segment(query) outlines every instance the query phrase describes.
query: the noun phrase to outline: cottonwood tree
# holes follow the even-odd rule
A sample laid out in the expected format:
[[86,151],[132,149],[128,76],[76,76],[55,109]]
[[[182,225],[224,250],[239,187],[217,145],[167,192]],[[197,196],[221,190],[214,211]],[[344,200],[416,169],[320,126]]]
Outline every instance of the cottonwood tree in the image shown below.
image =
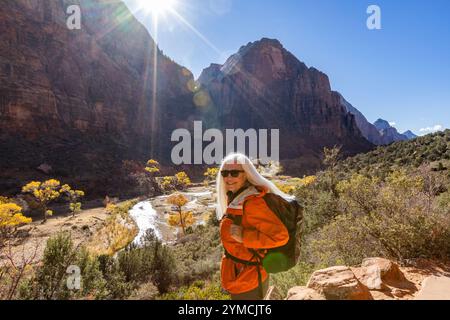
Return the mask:
[[60,192],[61,194],[65,194],[69,201],[69,208],[73,216],[77,215],[75,214],[81,211],[81,202],[78,202],[80,198],[84,197],[85,193],[83,191],[79,190],[74,190],[67,184],[66,184],[61,187]]
[[47,209],[48,204],[52,201],[58,198],[61,194],[59,189],[60,187],[60,181],[53,179],[42,182],[34,181],[29,183],[22,188],[22,193],[26,193],[30,194],[34,197],[37,202],[40,209],[43,214],[43,223],[47,222],[47,216],[51,216],[53,213],[53,211]]
[[193,225],[195,223],[195,219],[191,211],[182,211],[182,207],[187,204],[189,200],[185,196],[181,194],[172,194],[167,200],[168,203],[174,206],[174,212],[170,215],[168,219],[168,223],[172,226],[181,228],[184,236],[186,233],[186,228]]

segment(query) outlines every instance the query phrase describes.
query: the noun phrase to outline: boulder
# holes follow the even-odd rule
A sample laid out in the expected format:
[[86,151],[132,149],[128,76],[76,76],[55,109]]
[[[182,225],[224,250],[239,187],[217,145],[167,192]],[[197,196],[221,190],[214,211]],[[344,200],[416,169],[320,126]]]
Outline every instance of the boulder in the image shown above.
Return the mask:
[[372,297],[367,287],[362,284],[356,277],[350,268],[346,266],[337,266],[314,272],[309,281],[307,287],[315,290],[326,297],[327,300],[372,300]]
[[286,300],[326,300],[326,297],[322,294],[313,289],[305,287],[299,286],[298,287],[294,287],[289,290],[287,296]]
[[352,268],[352,270],[357,279],[370,290],[380,290],[384,287],[383,284],[381,277],[381,271],[378,265],[371,265],[373,266],[357,268]]
[[393,282],[404,281],[405,279],[404,275],[400,270],[398,265],[394,262],[387,259],[375,257],[376,258],[367,258],[362,261],[361,267],[366,268],[372,268],[371,270],[379,269],[380,275],[382,281]]

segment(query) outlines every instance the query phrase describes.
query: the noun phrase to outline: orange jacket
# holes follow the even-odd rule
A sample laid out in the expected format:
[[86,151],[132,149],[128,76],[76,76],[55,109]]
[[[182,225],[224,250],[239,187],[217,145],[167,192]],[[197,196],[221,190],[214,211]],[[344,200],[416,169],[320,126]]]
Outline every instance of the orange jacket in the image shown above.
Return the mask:
[[[260,256],[264,256],[266,249],[282,246],[288,242],[289,238],[288,230],[275,214],[268,207],[263,197],[267,192],[266,188],[250,186],[239,194],[228,206],[226,213],[221,222],[220,229],[221,239],[225,250],[232,256],[242,260],[255,262],[257,260],[249,249],[253,249],[257,250]],[[258,287],[258,275],[257,266],[251,266],[235,262],[224,255],[222,259],[221,272],[222,287],[232,294],[238,294],[254,290]],[[244,243],[239,243],[231,237],[230,231],[230,227],[233,223],[233,219],[240,216],[242,219],[241,225],[243,229],[242,237]],[[262,279],[263,283],[268,276],[264,268],[260,267]]]

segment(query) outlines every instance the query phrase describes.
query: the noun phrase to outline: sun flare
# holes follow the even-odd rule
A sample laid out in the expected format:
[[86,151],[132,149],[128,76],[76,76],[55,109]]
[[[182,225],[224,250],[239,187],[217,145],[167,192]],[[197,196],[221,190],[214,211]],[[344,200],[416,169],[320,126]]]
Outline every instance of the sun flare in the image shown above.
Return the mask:
[[174,10],[176,5],[176,1],[174,0],[140,0],[140,4],[142,9],[146,11],[155,15],[161,15]]

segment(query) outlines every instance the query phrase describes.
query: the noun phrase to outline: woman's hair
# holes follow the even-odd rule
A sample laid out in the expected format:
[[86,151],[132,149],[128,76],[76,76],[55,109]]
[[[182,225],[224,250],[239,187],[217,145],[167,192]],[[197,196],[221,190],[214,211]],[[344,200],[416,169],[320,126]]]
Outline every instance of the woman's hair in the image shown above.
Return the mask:
[[274,184],[262,176],[257,170],[254,165],[248,157],[242,154],[238,153],[231,153],[223,159],[216,179],[217,204],[216,211],[217,218],[220,222],[227,208],[227,198],[225,184],[224,179],[221,174],[221,170],[222,171],[225,164],[241,164],[243,169],[245,172],[248,182],[255,186],[259,186],[264,187],[268,189],[267,193],[273,193],[278,195],[282,197],[287,200],[292,200],[294,197],[284,193],[277,188]]

